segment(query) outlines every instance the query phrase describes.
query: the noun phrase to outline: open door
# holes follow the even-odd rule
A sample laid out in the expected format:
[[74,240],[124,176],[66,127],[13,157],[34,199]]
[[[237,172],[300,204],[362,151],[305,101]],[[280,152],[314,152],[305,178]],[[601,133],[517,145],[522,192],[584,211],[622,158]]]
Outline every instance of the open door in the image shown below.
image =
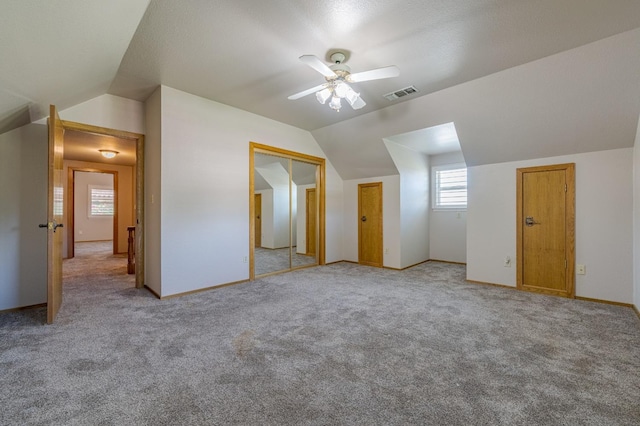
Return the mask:
[[48,296],[47,301],[47,323],[53,323],[62,303],[62,253],[63,231],[56,232],[57,228],[62,227],[63,219],[63,204],[64,200],[63,187],[63,148],[64,128],[54,105],[51,105],[49,122],[48,161],[48,205],[46,229],[48,234],[47,263],[48,276],[47,283]]

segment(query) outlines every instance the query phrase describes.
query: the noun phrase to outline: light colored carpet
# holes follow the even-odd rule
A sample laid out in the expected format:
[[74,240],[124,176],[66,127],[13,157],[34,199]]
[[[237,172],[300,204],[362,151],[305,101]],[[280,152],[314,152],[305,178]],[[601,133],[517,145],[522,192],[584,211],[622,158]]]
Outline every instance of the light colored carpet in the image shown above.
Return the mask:
[[46,327],[43,308],[0,315],[0,425],[87,425],[300,425],[354,424],[367,425],[412,424],[447,425],[636,425],[640,424],[640,323],[632,309],[465,283],[465,267],[431,262],[401,272],[343,263],[299,270],[221,289],[160,301],[144,290],[133,289],[134,277],[122,273],[127,264],[117,257],[106,255],[85,261],[80,257],[65,262],[64,302],[56,323]]

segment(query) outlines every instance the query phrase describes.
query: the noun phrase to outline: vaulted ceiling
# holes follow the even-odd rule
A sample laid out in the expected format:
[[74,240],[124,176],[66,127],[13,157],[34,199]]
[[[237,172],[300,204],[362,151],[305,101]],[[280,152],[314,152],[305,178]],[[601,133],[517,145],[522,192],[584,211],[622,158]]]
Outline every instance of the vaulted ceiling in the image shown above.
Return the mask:
[[[24,0],[3,8],[0,19],[0,133],[46,116],[48,103],[63,109],[106,93],[143,101],[160,83],[310,131],[344,178],[390,173],[394,167],[381,139],[414,132],[429,141],[428,127],[454,122],[465,158],[470,165],[631,146],[640,109],[640,31],[640,2],[631,0],[551,0],[383,1],[337,0],[316,1],[206,0],[70,0],[63,3]],[[337,113],[310,96],[292,102],[286,96],[324,82],[322,76],[298,60],[299,55],[312,54],[324,60],[336,49],[348,54],[347,64],[355,72],[391,65],[399,66],[400,77],[354,84],[368,105],[357,112],[346,106]],[[413,84],[419,92],[390,102],[382,95]]]

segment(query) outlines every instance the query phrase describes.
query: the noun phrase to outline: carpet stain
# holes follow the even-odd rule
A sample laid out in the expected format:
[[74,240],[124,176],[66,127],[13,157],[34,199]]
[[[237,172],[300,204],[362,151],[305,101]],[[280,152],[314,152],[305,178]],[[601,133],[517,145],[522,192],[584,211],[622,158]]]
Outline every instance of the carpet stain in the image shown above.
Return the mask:
[[113,363],[111,362],[99,362],[94,360],[88,359],[77,359],[79,360],[74,360],[69,363],[66,368],[67,372],[72,375],[78,375],[102,371],[105,371],[110,368]]
[[233,339],[232,343],[235,349],[236,353],[239,357],[243,357],[253,350],[255,346],[255,342],[254,337],[256,332],[252,330],[246,330]]

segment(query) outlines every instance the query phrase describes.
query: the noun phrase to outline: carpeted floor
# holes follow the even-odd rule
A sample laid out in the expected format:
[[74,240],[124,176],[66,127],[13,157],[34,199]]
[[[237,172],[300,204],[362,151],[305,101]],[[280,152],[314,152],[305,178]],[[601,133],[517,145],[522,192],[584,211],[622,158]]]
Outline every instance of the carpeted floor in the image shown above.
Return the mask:
[[428,262],[405,271],[384,270],[345,263],[299,270],[221,289],[160,301],[145,290],[134,289],[134,275],[126,275],[126,259],[105,253],[65,261],[64,302],[56,324],[44,326],[45,309],[0,314],[0,425],[216,425],[228,424],[257,425],[398,424],[469,425],[640,425],[640,321],[630,308],[537,295],[514,290],[465,283],[464,266]]

